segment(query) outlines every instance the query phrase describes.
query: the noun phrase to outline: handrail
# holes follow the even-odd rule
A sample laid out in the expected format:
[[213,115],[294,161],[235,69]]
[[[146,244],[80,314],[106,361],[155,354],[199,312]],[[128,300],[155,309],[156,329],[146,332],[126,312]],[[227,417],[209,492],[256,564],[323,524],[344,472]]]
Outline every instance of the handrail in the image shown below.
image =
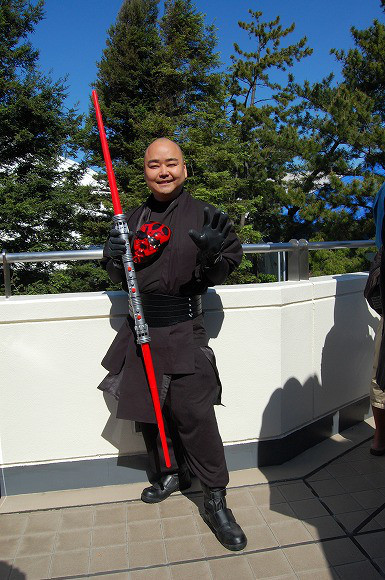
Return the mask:
[[[242,244],[243,252],[246,254],[263,253],[288,252],[288,259],[287,268],[289,281],[309,279],[309,251],[350,248],[371,247],[375,246],[375,240],[336,241],[328,242],[309,242],[303,239],[299,240],[293,239],[286,243],[276,243]],[[103,256],[103,251],[102,247],[93,247],[88,249],[78,250],[38,252],[8,253],[4,248],[2,251],[2,261],[4,278],[5,296],[7,298],[11,296],[11,287],[10,264],[17,263],[58,262],[65,261],[88,260],[101,260]]]

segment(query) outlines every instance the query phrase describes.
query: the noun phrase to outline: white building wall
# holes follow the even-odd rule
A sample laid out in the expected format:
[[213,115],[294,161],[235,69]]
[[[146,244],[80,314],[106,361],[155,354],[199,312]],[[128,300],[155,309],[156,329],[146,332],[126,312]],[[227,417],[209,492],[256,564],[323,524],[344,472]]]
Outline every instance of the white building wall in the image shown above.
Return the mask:
[[[314,278],[309,281],[217,287],[205,295],[206,324],[223,384],[223,406],[215,408],[224,443],[240,443],[280,437],[367,395],[371,370],[374,332],[377,324],[377,315],[369,310],[363,297],[366,273]],[[106,373],[99,363],[128,311],[125,293],[90,293],[0,298],[0,357],[1,362],[0,437],[3,467],[18,465],[96,458],[145,451],[142,437],[134,432],[133,423],[115,419],[116,402],[95,389]]]

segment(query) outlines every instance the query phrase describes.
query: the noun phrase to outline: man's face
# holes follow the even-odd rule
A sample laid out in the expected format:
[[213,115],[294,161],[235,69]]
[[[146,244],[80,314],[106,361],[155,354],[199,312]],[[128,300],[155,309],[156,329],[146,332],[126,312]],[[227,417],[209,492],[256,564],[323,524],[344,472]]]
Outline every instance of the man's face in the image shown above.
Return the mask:
[[161,138],[152,143],[148,148],[145,154],[144,165],[144,172],[147,185],[152,192],[156,200],[161,201],[170,201],[176,198],[182,189],[185,180],[187,176],[187,172],[182,153],[179,147],[171,141],[165,138]]

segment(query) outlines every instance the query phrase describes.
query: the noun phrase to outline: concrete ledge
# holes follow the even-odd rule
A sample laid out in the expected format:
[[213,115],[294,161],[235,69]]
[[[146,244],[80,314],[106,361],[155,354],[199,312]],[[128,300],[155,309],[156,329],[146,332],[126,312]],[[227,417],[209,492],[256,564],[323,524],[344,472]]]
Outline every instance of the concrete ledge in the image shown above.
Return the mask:
[[[148,481],[146,470],[146,454],[136,454],[136,455],[78,461],[69,461],[46,464],[9,467],[2,470],[2,496],[56,491],[105,486],[130,484]],[[369,396],[363,399],[312,423],[284,437],[278,439],[225,446],[225,454],[229,471],[235,471],[283,464],[315,445],[361,422],[368,417],[370,405]]]

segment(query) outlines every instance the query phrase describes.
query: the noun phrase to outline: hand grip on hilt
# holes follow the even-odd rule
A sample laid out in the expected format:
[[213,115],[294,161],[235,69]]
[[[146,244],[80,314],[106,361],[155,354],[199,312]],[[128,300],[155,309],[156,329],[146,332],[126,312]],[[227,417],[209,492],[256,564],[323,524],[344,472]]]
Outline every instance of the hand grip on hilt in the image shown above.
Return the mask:
[[150,342],[150,338],[140,297],[140,293],[138,287],[135,269],[129,240],[129,229],[124,214],[118,214],[113,217],[114,227],[119,231],[120,235],[126,242],[126,253],[122,256],[122,260],[126,278],[131,309],[131,312],[134,320],[137,343],[140,344],[144,344]]

